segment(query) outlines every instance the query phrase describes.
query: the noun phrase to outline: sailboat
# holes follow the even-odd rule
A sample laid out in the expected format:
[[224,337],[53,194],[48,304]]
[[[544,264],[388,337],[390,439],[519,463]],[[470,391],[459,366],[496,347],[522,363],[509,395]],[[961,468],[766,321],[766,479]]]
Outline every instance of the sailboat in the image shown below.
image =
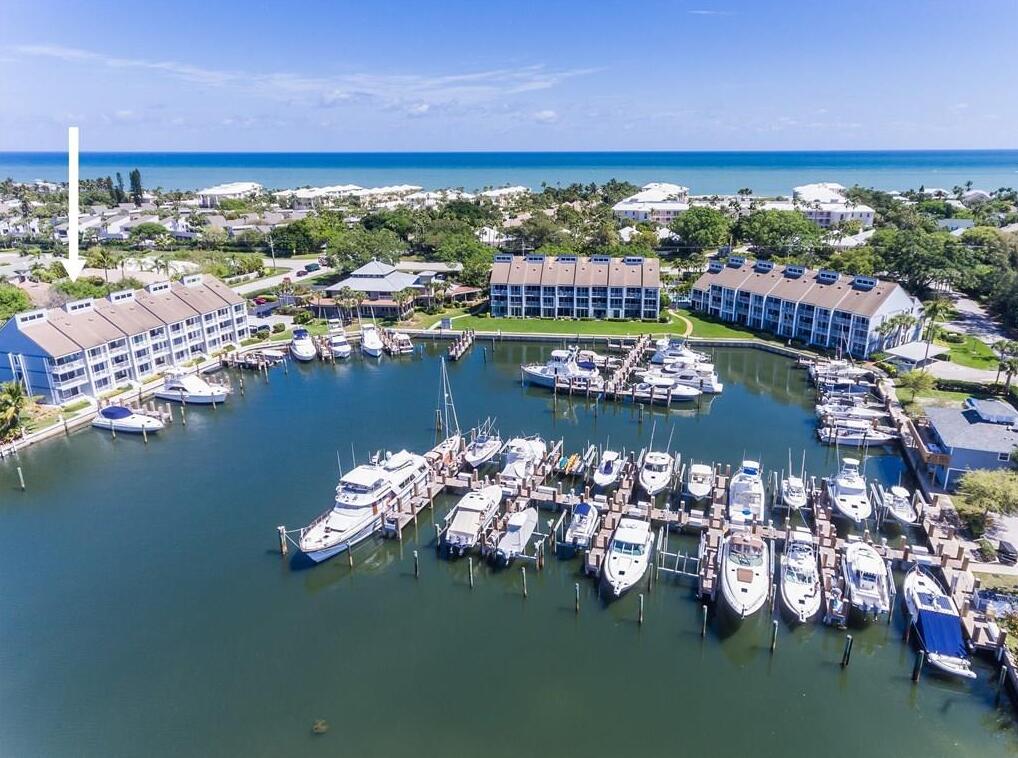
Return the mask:
[[440,406],[443,428],[446,438],[436,446],[435,450],[446,455],[451,459],[459,453],[462,445],[462,438],[448,374],[444,355],[440,360]]

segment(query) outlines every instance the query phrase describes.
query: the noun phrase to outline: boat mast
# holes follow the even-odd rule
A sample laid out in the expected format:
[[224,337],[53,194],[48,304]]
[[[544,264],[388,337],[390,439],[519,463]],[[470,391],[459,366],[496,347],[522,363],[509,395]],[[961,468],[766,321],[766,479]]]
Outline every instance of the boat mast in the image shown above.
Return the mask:
[[[444,355],[441,358],[441,384],[444,424],[447,437],[456,436],[460,435],[460,429],[447,372],[447,368]],[[450,417],[451,415],[452,426],[450,426]]]

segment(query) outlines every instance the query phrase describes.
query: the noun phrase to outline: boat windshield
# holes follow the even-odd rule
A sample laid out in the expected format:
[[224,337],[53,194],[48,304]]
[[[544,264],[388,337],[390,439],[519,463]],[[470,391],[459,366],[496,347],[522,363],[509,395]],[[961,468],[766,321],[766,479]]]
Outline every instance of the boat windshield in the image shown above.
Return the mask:
[[645,466],[646,470],[651,472],[658,473],[665,472],[667,469],[667,464],[663,462],[658,463],[652,462],[648,462]]
[[730,556],[733,561],[740,565],[753,567],[762,565],[763,561],[762,551],[755,547],[735,544],[731,547]]
[[612,551],[617,554],[633,556],[642,556],[645,551],[645,545],[639,543],[635,543],[618,540],[614,540],[612,546]]

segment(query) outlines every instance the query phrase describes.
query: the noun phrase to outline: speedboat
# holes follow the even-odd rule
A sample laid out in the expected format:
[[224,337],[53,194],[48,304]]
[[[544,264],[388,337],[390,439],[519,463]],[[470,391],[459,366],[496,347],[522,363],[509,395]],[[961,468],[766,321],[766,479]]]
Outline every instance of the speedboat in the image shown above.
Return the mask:
[[857,523],[869,518],[872,514],[872,507],[867,492],[867,487],[865,479],[859,471],[859,460],[852,458],[845,457],[842,463],[842,467],[838,474],[828,480],[828,488],[831,502],[838,513]]
[[524,552],[536,528],[538,520],[537,508],[529,507],[511,514],[508,519],[506,531],[498,541],[495,553],[495,562],[508,566],[516,556]]
[[450,511],[445,518],[446,527],[443,537],[443,543],[450,554],[462,555],[473,548],[478,542],[482,533],[492,522],[497,514],[503,493],[499,485],[490,485],[464,495]]
[[505,463],[500,474],[500,479],[503,484],[514,486],[522,483],[532,476],[536,467],[544,458],[547,452],[547,446],[544,440],[538,436],[524,438],[515,438],[509,441],[505,448]]
[[596,486],[602,488],[609,488],[617,482],[623,468],[624,460],[619,452],[611,450],[605,450],[602,454],[598,465],[593,475],[593,481]]
[[673,458],[669,453],[649,451],[645,456],[639,474],[639,483],[649,496],[653,497],[665,490],[670,483],[673,474],[674,462]]
[[476,435],[466,448],[464,454],[464,462],[469,466],[476,469],[484,465],[493,459],[502,448],[502,441],[499,435],[489,432],[481,432]]
[[788,509],[797,510],[807,505],[807,495],[803,480],[798,477],[790,476],[781,480],[781,494],[782,502]]
[[812,534],[807,529],[797,528],[790,532],[785,552],[782,557],[780,587],[783,604],[793,617],[800,623],[805,623],[815,616],[820,609],[822,601],[821,583]]
[[818,436],[821,442],[825,444],[847,447],[858,447],[879,446],[889,444],[899,439],[900,435],[892,427],[872,426],[869,422],[853,420],[841,420],[832,425],[824,426],[818,429]]
[[361,325],[361,349],[363,353],[371,357],[380,357],[383,352],[383,344],[377,328],[374,323],[366,323]]
[[313,360],[317,355],[317,349],[308,330],[302,328],[298,328],[294,330],[292,339],[290,345],[290,353],[296,360],[305,362]]
[[600,520],[600,515],[595,507],[586,502],[580,502],[573,510],[571,518],[565,534],[565,542],[574,548],[585,549],[591,545]]
[[916,565],[907,575],[903,584],[904,599],[917,633],[918,642],[926,654],[926,661],[944,673],[973,679],[977,676],[971,669],[968,649],[962,635],[960,615],[956,603],[933,577]]
[[729,485],[729,518],[733,523],[742,524],[755,522],[763,522],[765,491],[758,461],[745,460],[737,473],[732,476]]
[[298,542],[300,548],[312,561],[321,562],[359,543],[379,530],[388,511],[399,501],[413,494],[414,488],[426,483],[431,471],[425,457],[402,450],[379,461],[358,466],[343,476],[337,486],[333,507],[323,513],[302,530]]
[[328,342],[328,346],[333,357],[343,359],[350,357],[352,353],[352,348],[344,332],[340,331],[329,335]]
[[872,545],[862,541],[856,541],[848,544],[844,552],[842,563],[842,571],[845,582],[846,595],[851,605],[865,616],[871,614],[876,617],[890,610],[890,572],[888,567]]
[[912,495],[903,487],[896,485],[884,491],[882,501],[887,513],[903,525],[915,524],[919,519],[920,514]]
[[653,397],[659,400],[665,400],[670,396],[672,401],[693,400],[701,394],[700,389],[678,384],[672,378],[657,374],[647,374],[642,381],[633,386],[638,397]]
[[740,619],[751,615],[759,610],[768,599],[771,582],[768,547],[761,537],[741,531],[733,531],[725,538],[721,552],[721,583],[722,595],[728,608]]
[[165,426],[162,420],[152,416],[136,412],[125,406],[111,405],[99,409],[98,413],[91,423],[93,427],[105,430],[126,433],[151,433],[161,431]]
[[689,474],[686,489],[689,495],[697,501],[708,498],[712,493],[714,481],[714,472],[711,466],[704,464],[692,464],[689,470]]
[[174,368],[169,370],[164,374],[165,378],[163,388],[155,392],[155,398],[180,402],[188,404],[216,404],[224,402],[231,392],[230,387],[223,385],[212,385],[197,373],[189,373],[183,370]]
[[396,331],[392,333],[392,339],[395,347],[394,348],[396,354],[412,354],[414,349],[410,336],[403,332]]
[[554,388],[558,380],[584,387],[598,383],[601,379],[599,372],[591,363],[582,367],[578,361],[578,349],[574,348],[553,350],[546,364],[533,364],[523,365],[521,369],[524,382],[528,384],[550,388]]
[[602,575],[605,583],[616,598],[635,585],[644,575],[648,567],[653,546],[653,534],[650,524],[643,520],[624,516],[620,521],[610,544],[602,565]]

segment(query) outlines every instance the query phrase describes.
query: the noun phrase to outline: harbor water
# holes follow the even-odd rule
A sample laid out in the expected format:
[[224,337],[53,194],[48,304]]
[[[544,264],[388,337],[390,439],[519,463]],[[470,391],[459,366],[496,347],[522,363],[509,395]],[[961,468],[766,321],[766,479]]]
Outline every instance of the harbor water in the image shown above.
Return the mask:
[[[904,618],[855,628],[851,664],[840,667],[846,632],[818,625],[794,627],[780,616],[777,649],[770,653],[771,615],[766,610],[734,629],[711,611],[706,637],[701,637],[701,608],[690,585],[663,578],[645,596],[645,622],[639,625],[637,592],[608,604],[580,572],[580,559],[549,558],[542,573],[527,565],[528,597],[523,598],[519,565],[499,572],[474,563],[475,588],[469,588],[468,561],[437,558],[433,524],[455,500],[442,496],[400,542],[373,540],[356,547],[352,570],[344,555],[316,567],[278,553],[276,526],[300,527],[329,506],[338,474],[377,449],[426,451],[434,443],[443,343],[426,343],[413,357],[275,368],[266,380],[246,374],[246,391],[217,409],[188,407],[186,427],[178,420],[150,442],[88,430],[31,448],[0,468],[0,756],[354,755],[359,756],[679,755],[758,756],[996,756],[1016,753],[1018,737],[1009,701],[997,706],[994,668],[979,661],[977,681],[950,681],[926,669],[917,686],[910,679],[916,649],[903,642]],[[743,457],[760,458],[766,472],[799,465],[804,450],[808,474],[829,475],[837,469],[837,453],[816,443],[812,388],[790,360],[750,348],[715,351],[724,394],[669,411],[573,400],[520,384],[520,363],[543,360],[552,344],[480,342],[448,371],[462,427],[492,416],[504,436],[538,432],[576,452],[588,442],[633,450],[670,441],[683,460],[737,464]],[[896,454],[882,453],[866,459],[867,477],[897,483],[903,465]],[[19,491],[15,463],[23,468],[27,490]],[[316,719],[328,722],[327,734],[311,733]],[[420,554],[420,578],[413,577],[413,550]],[[696,545],[692,537],[672,536],[672,544]],[[574,610],[574,583],[580,583],[580,612]]]

